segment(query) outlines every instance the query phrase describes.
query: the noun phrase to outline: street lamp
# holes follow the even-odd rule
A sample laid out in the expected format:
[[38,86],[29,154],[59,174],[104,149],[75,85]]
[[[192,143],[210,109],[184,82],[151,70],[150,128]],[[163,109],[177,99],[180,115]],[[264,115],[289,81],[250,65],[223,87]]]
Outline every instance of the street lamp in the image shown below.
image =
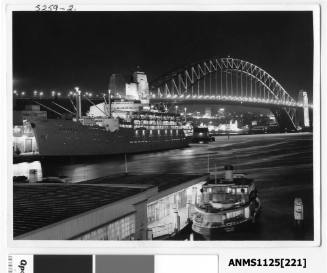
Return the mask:
[[25,96],[25,92],[23,90],[21,93],[22,96]]
[[53,91],[51,91],[51,95],[53,98],[56,94],[56,93],[53,89]]
[[42,97],[44,93],[41,91],[40,90],[39,96]]
[[175,105],[176,113],[177,115],[178,111],[178,105]]

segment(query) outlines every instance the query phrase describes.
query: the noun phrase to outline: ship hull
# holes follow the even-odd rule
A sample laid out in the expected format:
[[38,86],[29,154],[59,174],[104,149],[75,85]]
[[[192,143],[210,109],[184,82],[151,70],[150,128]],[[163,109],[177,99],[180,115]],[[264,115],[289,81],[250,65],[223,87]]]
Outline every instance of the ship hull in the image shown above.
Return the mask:
[[243,219],[243,220],[236,223],[230,225],[226,225],[218,227],[206,227],[194,224],[193,223],[192,228],[193,232],[194,232],[201,235],[206,238],[212,238],[216,235],[220,233],[235,231],[235,229],[239,229],[243,228],[252,223],[252,219]]
[[121,128],[115,132],[110,132],[98,127],[84,126],[77,122],[70,120],[49,120],[34,122],[31,124],[35,135],[40,156],[81,156],[104,155],[124,154],[150,152],[160,150],[176,149],[180,148],[187,147],[189,142],[179,130],[150,130],[140,130],[137,135],[133,128]]

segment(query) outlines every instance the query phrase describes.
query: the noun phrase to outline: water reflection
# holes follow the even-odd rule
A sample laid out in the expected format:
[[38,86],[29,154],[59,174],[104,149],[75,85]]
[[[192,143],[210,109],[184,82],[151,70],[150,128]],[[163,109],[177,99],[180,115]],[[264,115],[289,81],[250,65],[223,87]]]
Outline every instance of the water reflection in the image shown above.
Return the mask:
[[[237,171],[247,173],[249,178],[254,178],[263,204],[263,212],[256,224],[247,229],[231,233],[216,234],[211,240],[255,240],[269,239],[274,240],[297,239],[293,226],[293,202],[295,197],[301,197],[305,206],[305,226],[300,239],[312,240],[313,236],[313,149],[312,135],[308,134],[279,134],[281,135],[253,136],[235,136],[226,141],[226,138],[217,138],[216,142],[205,145],[193,145],[189,148],[143,154],[127,155],[128,172],[139,173],[204,173],[208,171],[208,164],[212,172],[217,165],[217,172],[222,171],[224,165],[229,164],[233,165]],[[70,182],[77,182],[113,174],[125,172],[125,163],[123,154],[118,156],[47,159],[30,163],[19,163],[14,165],[14,176],[23,175],[27,177],[41,180],[42,177],[65,176],[71,178]],[[203,239],[195,235],[194,240]],[[190,229],[185,238],[189,237]]]
[[[188,148],[143,154],[127,155],[127,167],[129,172],[138,173],[204,173],[208,172],[208,166],[211,172],[216,168],[218,172],[222,171],[224,165],[229,164],[240,170],[249,174],[264,176],[268,171],[270,174],[272,169],[276,168],[280,171],[289,171],[300,164],[304,164],[303,167],[312,168],[312,136],[305,136],[271,135],[270,137],[250,136],[238,136],[230,139],[226,145],[226,138],[217,138],[216,142],[205,145],[192,145]],[[71,182],[77,182],[123,172],[125,171],[125,164],[124,155],[118,155],[116,156],[104,156],[73,158],[64,158],[46,159],[29,163],[19,163],[14,165],[14,176],[21,175],[28,177],[31,175],[30,170],[36,170],[38,180],[43,177],[55,177],[64,176],[69,177]]]

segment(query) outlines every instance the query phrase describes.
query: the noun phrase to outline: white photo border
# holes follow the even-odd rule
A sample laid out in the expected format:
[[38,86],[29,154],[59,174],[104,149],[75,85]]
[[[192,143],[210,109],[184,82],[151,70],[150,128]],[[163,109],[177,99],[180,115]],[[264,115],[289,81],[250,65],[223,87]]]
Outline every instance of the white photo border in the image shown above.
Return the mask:
[[[216,253],[218,248],[236,248],[268,247],[275,248],[316,247],[321,244],[321,175],[321,128],[320,117],[321,112],[320,53],[320,5],[316,4],[233,4],[223,4],[219,5],[205,4],[158,5],[144,4],[140,5],[96,4],[75,4],[77,11],[268,11],[312,11],[313,15],[314,52],[313,63],[313,103],[314,107],[313,116],[313,144],[314,154],[313,158],[314,178],[314,240],[310,241],[184,241],[180,242],[168,241],[94,241],[28,240],[13,240],[13,183],[11,178],[13,170],[12,153],[12,104],[13,77],[12,72],[12,11],[35,11],[35,3],[30,4],[25,1],[21,4],[6,4],[6,11],[6,64],[6,109],[7,149],[6,158],[8,163],[7,170],[7,182],[5,186],[5,191],[1,192],[2,197],[6,198],[7,219],[6,223],[7,235],[7,246],[15,253],[19,253],[23,250],[25,254],[54,253],[68,254],[75,250],[82,254],[87,253],[92,249],[93,254],[108,254],[112,253],[119,254],[148,254],[181,253]],[[66,0],[63,4],[67,4]]]

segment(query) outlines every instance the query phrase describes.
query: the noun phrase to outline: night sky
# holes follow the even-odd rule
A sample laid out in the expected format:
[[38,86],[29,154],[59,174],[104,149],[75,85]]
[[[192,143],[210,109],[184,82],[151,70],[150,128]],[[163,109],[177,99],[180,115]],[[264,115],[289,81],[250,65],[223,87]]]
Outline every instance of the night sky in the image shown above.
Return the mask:
[[14,88],[21,90],[68,90],[77,85],[83,89],[94,90],[107,90],[109,77],[113,73],[123,74],[127,81],[138,65],[147,73],[150,82],[164,73],[186,65],[195,62],[215,56],[220,57],[233,57],[249,61],[261,67],[277,79],[290,94],[297,98],[297,92],[301,89],[307,90],[312,96],[313,52],[313,29],[311,12],[83,12],[61,13],[13,12],[13,62]]

